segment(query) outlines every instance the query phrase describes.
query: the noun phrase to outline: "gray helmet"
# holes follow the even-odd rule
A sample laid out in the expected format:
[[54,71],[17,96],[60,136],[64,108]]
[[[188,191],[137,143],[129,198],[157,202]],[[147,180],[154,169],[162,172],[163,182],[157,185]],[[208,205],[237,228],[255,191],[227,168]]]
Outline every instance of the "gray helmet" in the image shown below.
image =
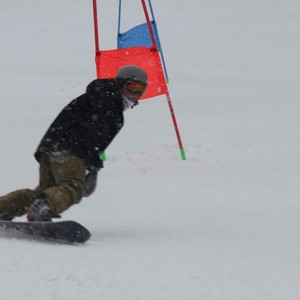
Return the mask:
[[124,82],[124,83],[132,80],[133,81],[141,82],[142,84],[147,85],[147,75],[145,71],[141,68],[137,66],[133,65],[127,65],[121,68],[120,68],[116,76],[116,79]]

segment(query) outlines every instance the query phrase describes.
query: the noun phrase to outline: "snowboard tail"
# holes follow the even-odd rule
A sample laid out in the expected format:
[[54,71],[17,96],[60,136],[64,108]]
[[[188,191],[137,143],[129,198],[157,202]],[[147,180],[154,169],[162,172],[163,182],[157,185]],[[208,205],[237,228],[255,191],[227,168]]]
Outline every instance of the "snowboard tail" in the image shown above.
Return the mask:
[[69,243],[84,243],[89,239],[91,235],[89,231],[85,227],[78,223],[74,221],[45,222],[24,222],[4,221],[0,221],[0,230],[5,236],[10,234],[19,233],[22,235],[30,236],[34,239],[40,239],[53,241],[57,241]]

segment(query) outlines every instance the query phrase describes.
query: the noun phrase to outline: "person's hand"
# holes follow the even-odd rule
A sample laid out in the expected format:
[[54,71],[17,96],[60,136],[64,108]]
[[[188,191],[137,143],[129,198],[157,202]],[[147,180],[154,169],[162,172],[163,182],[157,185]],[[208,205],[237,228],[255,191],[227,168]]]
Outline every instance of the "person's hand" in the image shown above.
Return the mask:
[[95,190],[96,188],[97,182],[97,178],[98,172],[96,171],[91,171],[87,173],[85,177],[85,191],[83,196],[86,197],[90,196]]

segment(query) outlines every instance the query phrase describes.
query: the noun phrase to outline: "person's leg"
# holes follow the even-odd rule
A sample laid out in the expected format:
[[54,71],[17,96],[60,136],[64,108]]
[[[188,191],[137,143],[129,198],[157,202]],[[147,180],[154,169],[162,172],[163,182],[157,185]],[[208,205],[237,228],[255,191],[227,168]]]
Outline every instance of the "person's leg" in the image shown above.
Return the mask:
[[27,189],[21,189],[0,197],[0,218],[10,220],[17,216],[21,216],[26,213],[27,210],[34,200],[44,195],[46,196],[49,203],[50,208],[54,214],[59,214],[70,207],[72,205],[80,202],[84,192],[85,176],[85,165],[82,159],[72,156],[52,156],[45,154],[41,157],[40,164],[40,181],[39,185],[35,190]]
[[43,155],[40,161],[40,183],[37,188],[33,190],[29,189],[23,189],[12,192],[4,196],[0,197],[0,210],[1,218],[9,220],[14,218],[16,216],[21,216],[26,213],[27,210],[36,198],[38,198],[44,189],[52,186],[55,184],[53,176],[51,171],[51,167],[49,163],[48,155]]
[[38,195],[38,192],[34,190],[28,189],[21,189],[0,197],[0,210],[1,218],[6,220],[10,220],[17,216],[21,216],[26,213],[27,209]]
[[[47,156],[46,161],[47,159],[51,172],[51,176],[49,176],[49,172],[43,170],[42,166],[47,166],[47,164],[41,164],[41,178],[40,187],[44,194],[48,200],[50,208],[54,214],[60,214],[74,204],[79,203],[84,193],[85,175],[85,165],[83,160],[74,156]],[[46,175],[42,174],[46,173]]]

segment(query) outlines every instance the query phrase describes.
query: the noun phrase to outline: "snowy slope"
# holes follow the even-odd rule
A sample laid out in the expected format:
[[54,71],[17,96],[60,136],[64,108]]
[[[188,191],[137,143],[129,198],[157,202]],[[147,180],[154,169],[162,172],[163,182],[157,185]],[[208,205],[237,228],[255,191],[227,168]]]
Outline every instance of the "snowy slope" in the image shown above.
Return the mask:
[[[300,122],[299,86],[300,64],[300,1],[254,0],[190,0],[177,2],[152,0],[170,77],[170,90],[188,160],[181,160],[165,97],[144,101],[134,110],[126,112],[126,126],[108,150],[109,158],[99,176],[98,190],[92,196],[63,214],[63,218],[78,220],[92,231],[92,239],[85,245],[73,246],[0,238],[0,288],[1,300],[96,299],[189,300],[300,299],[299,180],[300,147],[299,138]],[[84,91],[86,86],[95,76],[92,1],[74,0],[36,1],[2,0],[0,4],[0,67],[0,78],[1,194],[23,187],[35,187],[38,177],[38,166],[32,155],[45,130],[64,105]],[[106,49],[115,47],[117,26],[117,1],[99,1],[101,46]],[[141,21],[139,0],[124,1],[124,26],[129,28]]]

